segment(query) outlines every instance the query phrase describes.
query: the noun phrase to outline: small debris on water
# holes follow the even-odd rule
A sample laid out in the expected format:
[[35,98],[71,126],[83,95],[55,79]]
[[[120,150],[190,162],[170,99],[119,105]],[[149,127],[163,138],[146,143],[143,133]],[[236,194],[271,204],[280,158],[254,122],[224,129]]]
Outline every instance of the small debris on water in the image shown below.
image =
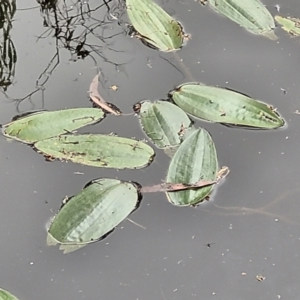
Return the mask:
[[117,91],[118,90],[118,86],[117,85],[114,85],[110,86],[110,89],[113,91]]
[[260,282],[264,281],[266,278],[266,277],[260,274],[259,274],[256,276],[256,280]]
[[288,93],[287,92],[285,89],[281,88],[280,89],[283,93],[284,94]]

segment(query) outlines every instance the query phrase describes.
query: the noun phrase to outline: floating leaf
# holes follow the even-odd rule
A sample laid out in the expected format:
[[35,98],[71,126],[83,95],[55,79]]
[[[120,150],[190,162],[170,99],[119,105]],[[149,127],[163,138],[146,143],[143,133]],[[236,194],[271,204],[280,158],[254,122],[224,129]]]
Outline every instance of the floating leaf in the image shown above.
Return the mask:
[[160,101],[160,100],[153,103],[149,101],[144,101],[139,103],[134,106],[135,112],[139,113],[141,125],[146,134],[157,147],[161,148],[172,147],[180,144],[183,136],[186,130],[190,127],[192,122],[183,110],[171,103],[166,101]]
[[165,52],[177,50],[182,47],[185,36],[181,25],[169,15],[159,6],[151,0],[126,0],[126,3],[128,16],[134,28],[138,32],[137,36],[145,43],[150,45],[153,47]]
[[259,34],[267,37],[272,40],[276,40],[277,36],[275,35],[273,30],[275,26],[274,20],[271,14],[260,0],[207,0],[213,9],[222,14],[254,34]]
[[271,129],[277,128],[284,125],[284,121],[275,110],[274,108],[262,102],[253,99],[240,93],[226,89],[208,86],[197,83],[188,83],[180,86],[170,93],[170,95],[175,103],[187,113],[199,118],[214,122],[244,126],[248,126],[256,128]]
[[[208,132],[203,129],[198,129],[188,137],[179,147],[170,163],[167,175],[166,182],[171,183],[195,184],[200,181],[215,181],[217,178],[217,170],[218,166],[216,150],[213,142]],[[197,189],[191,189],[175,192],[168,192],[166,193],[169,200],[172,204],[180,206],[195,205],[204,200],[205,197],[209,195],[213,188],[213,186],[210,186]]]
[[35,143],[34,146],[38,151],[42,153],[47,157],[51,159],[69,160],[76,163],[98,167],[115,168],[119,169],[128,168],[141,168],[149,164],[152,160],[154,156],[154,150],[149,146],[143,142],[121,137],[97,134],[84,134],[82,135],[63,135]]
[[[166,155],[170,157],[171,158],[173,157],[177,150],[180,145],[176,145],[178,146],[168,147],[167,147],[163,149]],[[191,134],[198,129],[193,125],[189,126],[191,127],[185,129],[182,136],[181,135],[182,141],[184,140]]]
[[105,237],[132,212],[138,207],[141,196],[139,192],[139,188],[136,184],[129,182],[123,182],[119,180],[102,178],[94,180],[86,185],[82,191],[68,200],[61,208],[51,224],[48,231],[47,244],[52,245],[61,244],[60,249],[67,253],[74,251],[89,244],[100,240]]
[[68,109],[56,111],[43,111],[31,114],[18,118],[7,124],[2,126],[3,128],[4,135],[10,138],[26,143],[32,143],[46,139],[63,134],[68,133],[87,125],[93,124],[100,121],[104,117],[104,113],[102,110],[94,108],[74,108],[72,109]]
[[300,34],[300,19],[296,18],[289,17],[285,18],[281,16],[275,16],[275,20],[281,25],[283,30],[287,31],[290,35],[295,36],[299,36]]
[[114,105],[105,101],[101,96],[98,91],[99,75],[96,75],[93,79],[90,85],[89,92],[90,97],[96,106],[100,107],[106,111],[107,112],[116,115],[121,115],[121,111]]
[[0,289],[0,300],[19,300],[16,297],[7,291],[1,288]]

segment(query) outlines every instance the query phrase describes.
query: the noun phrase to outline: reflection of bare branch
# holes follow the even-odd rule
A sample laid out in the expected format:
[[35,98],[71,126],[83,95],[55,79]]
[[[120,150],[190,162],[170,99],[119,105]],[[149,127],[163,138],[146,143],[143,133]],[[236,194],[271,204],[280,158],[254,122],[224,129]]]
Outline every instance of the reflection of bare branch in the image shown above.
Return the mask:
[[14,0],[1,0],[0,3],[0,29],[6,28],[4,29],[7,31],[9,31],[11,29],[12,25],[11,26],[11,21],[16,11],[16,1]]
[[17,56],[15,48],[13,42],[10,37],[10,31],[12,27],[12,19],[15,13],[16,9],[16,4],[15,0],[4,0],[0,2],[0,29],[2,29],[2,35],[0,35],[0,86],[5,92],[10,84],[11,85],[15,72],[15,65],[17,60]]
[[[78,1],[70,5],[66,4],[66,0],[62,1],[64,5],[57,5],[57,1],[52,0],[50,1],[41,0],[37,1],[41,4],[41,10],[44,21],[44,26],[48,29],[39,38],[44,38],[52,34],[59,43],[59,46],[68,50],[71,54],[71,58],[74,62],[78,59],[83,59],[88,56],[94,51],[101,56],[101,45],[98,50],[92,49],[91,45],[87,41],[89,34],[101,41],[100,44],[105,45],[105,40],[99,35],[95,34],[95,30],[99,27],[103,26],[106,22],[98,20],[92,16],[92,13],[105,6],[109,12],[109,4],[112,0],[106,1],[95,8],[91,9],[89,3],[87,2]],[[92,24],[93,20],[96,23]],[[84,25],[89,22],[89,25]],[[90,51],[86,48],[91,48]]]
[[23,100],[28,99],[31,104],[33,110],[34,106],[31,101],[31,97],[38,92],[41,91],[42,95],[42,103],[41,107],[44,107],[44,92],[45,88],[44,86],[49,79],[55,69],[59,64],[60,62],[58,49],[57,48],[56,52],[49,62],[47,66],[44,70],[40,75],[36,81],[36,89],[31,92],[22,98],[17,99],[13,99],[14,102],[15,100],[17,111],[20,112],[19,106]]
[[[45,30],[37,39],[38,40],[51,37],[55,39],[56,43],[56,52],[45,69],[40,75],[36,82],[36,89],[24,97],[18,99],[14,99],[18,107],[23,100],[28,99],[39,91],[45,91],[45,85],[52,73],[59,63],[59,50],[64,49],[69,51],[71,61],[75,62],[80,59],[91,58],[98,72],[102,72],[97,61],[99,57],[104,62],[114,65],[116,69],[119,69],[128,62],[115,62],[108,60],[104,53],[107,50],[120,53],[121,51],[115,47],[113,40],[116,36],[124,34],[124,29],[116,27],[112,30],[112,24],[118,20],[118,24],[121,25],[120,16],[124,13],[125,3],[123,0],[114,1],[110,0],[102,0],[102,4],[97,4],[94,8],[88,1],[74,0],[36,0],[39,4]],[[99,20],[99,10],[105,8],[102,20]],[[109,35],[106,31],[110,31]]]

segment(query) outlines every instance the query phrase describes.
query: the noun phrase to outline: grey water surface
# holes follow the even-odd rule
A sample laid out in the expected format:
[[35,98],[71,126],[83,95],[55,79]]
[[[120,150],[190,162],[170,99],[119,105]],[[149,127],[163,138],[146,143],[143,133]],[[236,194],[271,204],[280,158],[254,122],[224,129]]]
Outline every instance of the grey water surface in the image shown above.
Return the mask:
[[[143,99],[165,99],[170,90],[183,82],[194,81],[234,89],[275,106],[288,124],[283,129],[264,131],[230,128],[217,124],[197,121],[195,126],[202,126],[210,132],[216,145],[220,166],[227,165],[232,171],[210,200],[196,208],[179,208],[170,204],[163,193],[145,194],[140,208],[129,217],[144,228],[125,220],[108,238],[65,256],[57,247],[47,247],[46,242],[47,226],[59,208],[64,197],[76,194],[90,180],[101,177],[109,177],[136,181],[143,185],[157,184],[164,180],[170,159],[158,149],[155,160],[147,169],[119,171],[88,167],[58,161],[48,162],[28,146],[1,138],[1,143],[0,264],[0,285],[21,299],[36,300],[65,299],[181,300],[198,299],[208,300],[299,299],[300,254],[300,189],[299,180],[300,116],[294,112],[300,108],[300,38],[292,38],[278,27],[275,31],[279,38],[277,42],[253,35],[196,1],[165,0],[158,2],[168,12],[182,22],[186,32],[191,34],[191,39],[183,49],[175,53],[162,53],[148,48],[138,40],[125,34],[127,21],[116,1],[109,2],[110,14],[101,0],[79,1],[58,1],[61,13],[57,15],[60,31],[54,31],[55,17],[52,11],[31,0],[17,1],[17,11],[13,19],[10,35],[17,52],[16,70],[11,84],[1,96],[0,123],[8,123],[15,114],[34,109],[56,109],[91,106],[87,92],[92,78],[101,70],[100,93],[106,100],[115,104],[125,113],[132,113],[132,105]],[[136,117],[132,115],[117,117],[109,115],[103,122],[80,130],[84,132],[113,133],[127,137],[145,138]],[[278,14],[278,3],[282,15],[300,16],[300,6],[297,0],[274,1],[263,0],[272,15]],[[85,42],[86,57],[84,51],[76,54],[81,42]],[[117,91],[110,89],[113,84],[119,87]]]

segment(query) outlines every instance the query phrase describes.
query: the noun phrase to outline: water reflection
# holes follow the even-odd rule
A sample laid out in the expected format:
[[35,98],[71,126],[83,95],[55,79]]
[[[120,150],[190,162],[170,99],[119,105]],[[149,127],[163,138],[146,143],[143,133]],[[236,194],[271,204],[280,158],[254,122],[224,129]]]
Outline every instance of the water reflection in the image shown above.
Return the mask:
[[16,11],[16,0],[4,0],[0,2],[0,86],[3,91],[6,91],[11,84],[15,73],[15,65],[17,60],[17,56],[15,48],[13,42],[10,37],[10,31],[12,28],[12,19]]
[[[54,39],[55,48],[54,53],[47,63],[45,61],[45,68],[37,78],[34,90],[22,97],[17,99],[10,99],[16,102],[17,108],[19,111],[19,105],[23,100],[27,100],[31,103],[31,97],[38,92],[42,92],[42,102],[44,98],[45,85],[50,78],[53,72],[60,63],[60,51],[65,48],[70,54],[70,61],[74,62],[85,59],[91,59],[97,71],[101,73],[99,60],[113,65],[118,69],[128,62],[115,62],[107,58],[107,51],[118,53],[123,51],[116,47],[114,43],[116,36],[120,35],[124,35],[124,28],[120,25],[119,16],[123,15],[125,4],[120,2],[112,3],[112,0],[100,1],[72,1],[66,0],[62,1],[52,0],[37,0],[40,7],[40,12],[42,19],[41,25],[45,28],[44,32],[38,36],[37,41],[44,39]],[[116,22],[120,26],[113,26]]]

